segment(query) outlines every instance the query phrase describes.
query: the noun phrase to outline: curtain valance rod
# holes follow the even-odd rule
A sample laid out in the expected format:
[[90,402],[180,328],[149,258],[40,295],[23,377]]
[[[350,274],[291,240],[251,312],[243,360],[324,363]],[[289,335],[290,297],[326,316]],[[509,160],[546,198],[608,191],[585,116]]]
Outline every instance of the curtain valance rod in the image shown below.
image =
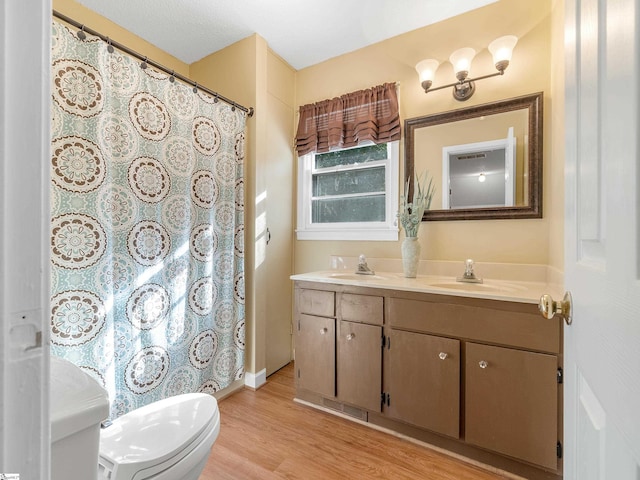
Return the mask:
[[54,16],[75,27],[86,33],[96,36],[116,48],[170,75],[181,80],[186,83],[192,85],[195,89],[199,89],[228,104],[241,110],[246,112],[249,117],[253,116],[254,112],[253,106],[248,108],[237,103],[225,97],[170,69],[129,48],[90,28],[55,10],[52,10]]

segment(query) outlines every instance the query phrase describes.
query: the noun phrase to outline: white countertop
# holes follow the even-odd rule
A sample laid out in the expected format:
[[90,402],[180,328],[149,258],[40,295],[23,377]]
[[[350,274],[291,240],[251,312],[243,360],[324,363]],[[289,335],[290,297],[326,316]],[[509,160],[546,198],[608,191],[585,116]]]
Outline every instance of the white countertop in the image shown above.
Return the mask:
[[484,278],[482,283],[469,283],[457,282],[455,277],[434,275],[419,275],[415,278],[405,278],[402,273],[394,272],[382,272],[376,271],[374,275],[361,275],[345,270],[326,270],[293,275],[289,278],[295,280],[387,289],[488,299],[514,302],[538,304],[541,296],[545,294],[551,294],[554,298],[563,296],[558,286],[543,282],[509,281]]

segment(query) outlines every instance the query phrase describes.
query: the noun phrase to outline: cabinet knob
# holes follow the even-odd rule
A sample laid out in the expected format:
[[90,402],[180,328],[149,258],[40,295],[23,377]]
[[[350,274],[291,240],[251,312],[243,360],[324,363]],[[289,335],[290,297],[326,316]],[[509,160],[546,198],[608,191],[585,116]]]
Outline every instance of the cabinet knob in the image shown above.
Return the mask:
[[444,352],[440,352],[439,354],[439,358],[442,360],[445,360],[448,356],[448,354]]
[[323,335],[327,333],[328,331],[329,330],[325,327],[326,328],[322,328],[320,331],[320,334]]
[[353,333],[351,333],[347,335],[346,338],[349,341],[355,338],[355,334]]
[[479,363],[479,367],[483,369],[487,368],[488,364],[489,363],[483,360],[482,359]]

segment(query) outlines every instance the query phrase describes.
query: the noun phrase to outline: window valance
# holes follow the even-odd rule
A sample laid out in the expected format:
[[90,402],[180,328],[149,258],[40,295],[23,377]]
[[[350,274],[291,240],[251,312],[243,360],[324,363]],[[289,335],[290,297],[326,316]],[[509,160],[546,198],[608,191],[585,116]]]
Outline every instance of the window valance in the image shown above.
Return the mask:
[[396,86],[394,83],[386,83],[379,86],[346,94],[335,98],[300,107],[300,116],[296,139],[296,149],[299,156],[312,152],[322,153],[334,148],[343,148],[356,146],[368,140],[377,143],[381,143],[399,140],[401,132]]

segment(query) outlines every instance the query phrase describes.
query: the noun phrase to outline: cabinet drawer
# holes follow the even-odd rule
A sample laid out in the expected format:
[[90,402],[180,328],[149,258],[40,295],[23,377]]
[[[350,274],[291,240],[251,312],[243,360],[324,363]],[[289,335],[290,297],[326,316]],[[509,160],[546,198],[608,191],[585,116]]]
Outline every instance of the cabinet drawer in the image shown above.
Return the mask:
[[327,317],[335,317],[335,293],[331,291],[327,291],[307,289],[297,289],[297,307],[299,313]]
[[384,316],[383,297],[345,293],[340,296],[340,309],[341,319],[354,322],[365,323],[375,325],[383,325]]
[[559,319],[546,320],[538,313],[535,304],[514,304],[510,309],[485,307],[480,300],[477,305],[444,303],[400,298],[389,298],[389,315],[391,327],[414,331],[501,344],[552,353],[559,353],[561,324]]

